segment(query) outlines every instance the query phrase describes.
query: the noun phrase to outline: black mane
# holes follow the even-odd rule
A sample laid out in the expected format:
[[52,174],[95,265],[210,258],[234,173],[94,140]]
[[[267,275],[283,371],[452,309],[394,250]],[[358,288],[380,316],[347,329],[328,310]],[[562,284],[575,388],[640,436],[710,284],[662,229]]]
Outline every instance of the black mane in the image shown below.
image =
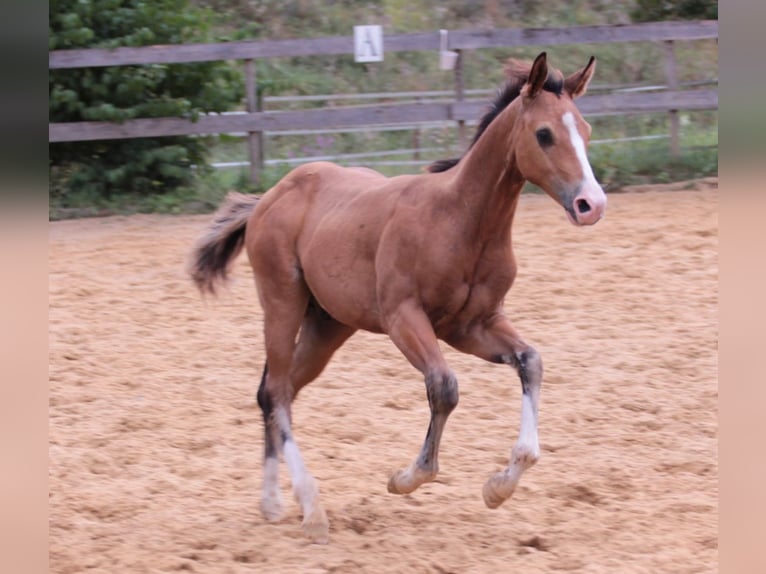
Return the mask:
[[[477,130],[466,152],[471,149],[493,120],[519,96],[527,78],[517,76],[505,84],[503,88],[499,90],[489,109],[481,119],[478,125]],[[557,96],[561,96],[564,84],[562,75],[551,70],[543,86],[543,90],[553,93]],[[427,167],[427,171],[433,173],[446,171],[458,164],[461,158],[436,160]]]

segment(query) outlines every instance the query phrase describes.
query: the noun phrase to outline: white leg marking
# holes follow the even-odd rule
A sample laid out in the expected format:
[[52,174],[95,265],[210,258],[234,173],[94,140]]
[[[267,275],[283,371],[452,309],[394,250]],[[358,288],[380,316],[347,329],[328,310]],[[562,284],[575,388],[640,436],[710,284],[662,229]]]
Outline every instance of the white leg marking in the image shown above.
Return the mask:
[[530,394],[524,393],[522,397],[521,426],[518,439],[511,452],[511,457],[508,467],[504,470],[493,475],[485,484],[483,488],[483,497],[486,505],[490,508],[497,508],[512,495],[523,473],[537,462],[539,455],[538,433],[537,426],[537,411],[535,403]]
[[283,409],[278,409],[275,414],[278,428],[289,437],[284,441],[283,450],[283,455],[290,474],[294,496],[301,506],[303,514],[302,526],[306,536],[316,543],[324,544],[328,542],[329,532],[329,523],[325,512],[319,502],[318,487],[314,478],[307,470],[297,445],[293,438],[289,436],[290,426],[287,414]]
[[289,470],[295,496],[301,504],[310,503],[314,496],[313,491],[308,487],[313,486],[313,481],[311,476],[306,469],[298,447],[292,439],[289,439],[284,442],[283,452],[285,461]]
[[277,457],[271,458],[265,458],[263,472],[263,483],[261,503],[261,509],[267,520],[272,521],[279,520],[282,516],[282,499],[279,487],[278,475],[279,473],[279,461]]
[[284,443],[283,451],[284,457],[291,475],[294,495],[301,505],[303,513],[303,528],[306,535],[314,542],[324,544],[328,542],[329,528],[329,523],[325,512],[319,503],[318,496],[318,487],[314,478],[306,469],[298,447],[292,439],[288,439]]
[[521,423],[519,436],[517,444],[518,447],[525,447],[531,451],[534,455],[539,455],[538,435],[537,424],[537,413],[531,397],[526,392],[522,396]]

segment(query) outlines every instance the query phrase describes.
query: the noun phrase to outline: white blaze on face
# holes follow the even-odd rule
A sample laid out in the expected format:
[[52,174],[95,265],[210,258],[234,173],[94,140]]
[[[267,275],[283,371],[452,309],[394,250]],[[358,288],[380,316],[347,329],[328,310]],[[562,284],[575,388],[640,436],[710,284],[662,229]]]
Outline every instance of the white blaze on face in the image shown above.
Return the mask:
[[586,200],[591,207],[591,211],[586,214],[578,214],[579,223],[593,223],[602,217],[606,204],[606,196],[596,179],[591,166],[588,160],[584,141],[577,128],[575,118],[572,112],[567,112],[562,115],[562,120],[568,131],[572,145],[580,164],[583,176],[581,190],[578,197]]
[[592,185],[600,188],[596,180],[590,164],[588,160],[584,142],[577,128],[574,115],[570,112],[566,112],[562,118],[564,124],[567,128],[569,133],[571,142],[575,150],[576,155],[580,163],[583,174],[583,184]]

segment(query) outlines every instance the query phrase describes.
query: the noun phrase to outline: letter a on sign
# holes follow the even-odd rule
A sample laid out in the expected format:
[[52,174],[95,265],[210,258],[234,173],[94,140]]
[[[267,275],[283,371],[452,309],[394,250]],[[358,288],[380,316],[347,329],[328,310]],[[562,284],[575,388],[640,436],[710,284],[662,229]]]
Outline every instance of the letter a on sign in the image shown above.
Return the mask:
[[382,27],[378,25],[366,25],[364,26],[354,26],[354,52],[355,62],[376,62],[383,61],[384,57],[383,52],[383,40]]

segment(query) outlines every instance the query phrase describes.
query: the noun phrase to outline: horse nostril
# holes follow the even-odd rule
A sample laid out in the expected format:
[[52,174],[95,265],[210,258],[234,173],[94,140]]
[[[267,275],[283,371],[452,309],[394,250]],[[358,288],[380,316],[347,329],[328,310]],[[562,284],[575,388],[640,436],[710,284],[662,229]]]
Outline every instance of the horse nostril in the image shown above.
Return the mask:
[[576,207],[578,212],[582,214],[589,212],[591,208],[590,204],[584,199],[579,199],[577,200],[576,201]]

